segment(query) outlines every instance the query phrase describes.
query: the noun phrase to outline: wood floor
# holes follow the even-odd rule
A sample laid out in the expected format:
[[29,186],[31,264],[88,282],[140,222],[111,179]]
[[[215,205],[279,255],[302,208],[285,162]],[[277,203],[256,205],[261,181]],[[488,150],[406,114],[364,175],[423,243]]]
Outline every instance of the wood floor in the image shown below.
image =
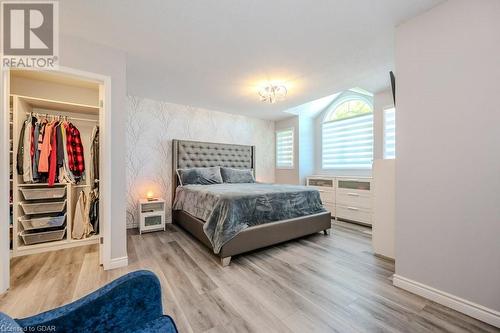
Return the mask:
[[128,241],[129,267],[105,272],[98,265],[98,254],[96,245],[12,259],[12,288],[0,298],[0,310],[18,318],[41,312],[77,299],[129,271],[147,269],[154,271],[160,278],[163,290],[164,312],[173,316],[181,332],[400,332],[500,332],[493,327],[392,286],[393,262],[374,256],[371,250],[369,229],[336,222],[330,236],[318,234],[234,258],[229,267],[222,268],[217,258],[209,253],[201,244],[173,225],[167,231],[141,235],[129,232]]

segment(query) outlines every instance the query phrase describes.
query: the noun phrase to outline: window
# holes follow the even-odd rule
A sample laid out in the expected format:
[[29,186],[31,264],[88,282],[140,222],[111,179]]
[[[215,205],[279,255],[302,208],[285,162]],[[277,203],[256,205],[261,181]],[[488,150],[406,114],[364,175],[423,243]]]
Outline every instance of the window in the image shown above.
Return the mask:
[[384,111],[384,159],[395,159],[395,108],[390,108],[385,110]]
[[293,149],[294,143],[294,131],[292,127],[288,129],[280,130],[276,132],[276,168],[293,168],[294,153]]
[[362,99],[350,99],[339,104],[325,116],[322,126],[322,169],[369,169],[372,167],[373,151],[373,111],[372,106]]

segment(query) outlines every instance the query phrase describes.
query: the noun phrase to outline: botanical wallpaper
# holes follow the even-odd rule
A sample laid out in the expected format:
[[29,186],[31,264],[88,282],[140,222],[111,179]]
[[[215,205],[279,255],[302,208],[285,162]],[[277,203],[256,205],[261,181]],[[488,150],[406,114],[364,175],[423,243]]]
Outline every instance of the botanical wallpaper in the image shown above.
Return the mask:
[[166,201],[166,219],[169,223],[171,219],[171,189],[172,139],[178,139],[250,145],[256,145],[256,177],[258,181],[267,182],[274,182],[274,122],[181,105],[174,104],[129,96],[127,100],[127,110],[128,114],[126,132],[127,158],[127,228],[138,226],[138,199],[145,198],[148,191],[152,191],[155,197],[163,197]]

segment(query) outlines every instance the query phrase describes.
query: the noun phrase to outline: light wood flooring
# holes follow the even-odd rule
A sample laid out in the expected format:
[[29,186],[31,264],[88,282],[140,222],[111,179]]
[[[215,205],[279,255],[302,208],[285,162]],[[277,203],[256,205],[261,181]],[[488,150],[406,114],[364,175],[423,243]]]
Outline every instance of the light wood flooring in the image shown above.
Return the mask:
[[371,249],[369,229],[344,223],[336,223],[330,236],[318,234],[233,258],[230,266],[222,268],[218,259],[194,239],[174,226],[169,226],[167,231],[140,235],[131,231],[128,236],[129,267],[106,272],[99,268],[97,246],[89,246],[12,259],[12,288],[0,298],[0,310],[18,318],[38,313],[75,300],[129,271],[147,269],[154,271],[162,281],[164,312],[173,316],[181,332],[426,332],[500,332],[493,327],[392,286],[393,262],[374,256]]

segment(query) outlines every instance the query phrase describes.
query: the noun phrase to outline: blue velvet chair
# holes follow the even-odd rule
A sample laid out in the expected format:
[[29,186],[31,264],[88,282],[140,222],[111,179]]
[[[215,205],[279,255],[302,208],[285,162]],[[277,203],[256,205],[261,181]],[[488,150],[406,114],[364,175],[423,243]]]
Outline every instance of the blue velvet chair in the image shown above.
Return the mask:
[[171,317],[163,315],[160,284],[158,279],[152,272],[143,270],[130,273],[114,281],[94,292],[74,302],[52,310],[30,317],[22,319],[13,319],[0,312],[0,332],[62,332],[66,333],[75,332],[154,332],[177,333],[175,324]]

